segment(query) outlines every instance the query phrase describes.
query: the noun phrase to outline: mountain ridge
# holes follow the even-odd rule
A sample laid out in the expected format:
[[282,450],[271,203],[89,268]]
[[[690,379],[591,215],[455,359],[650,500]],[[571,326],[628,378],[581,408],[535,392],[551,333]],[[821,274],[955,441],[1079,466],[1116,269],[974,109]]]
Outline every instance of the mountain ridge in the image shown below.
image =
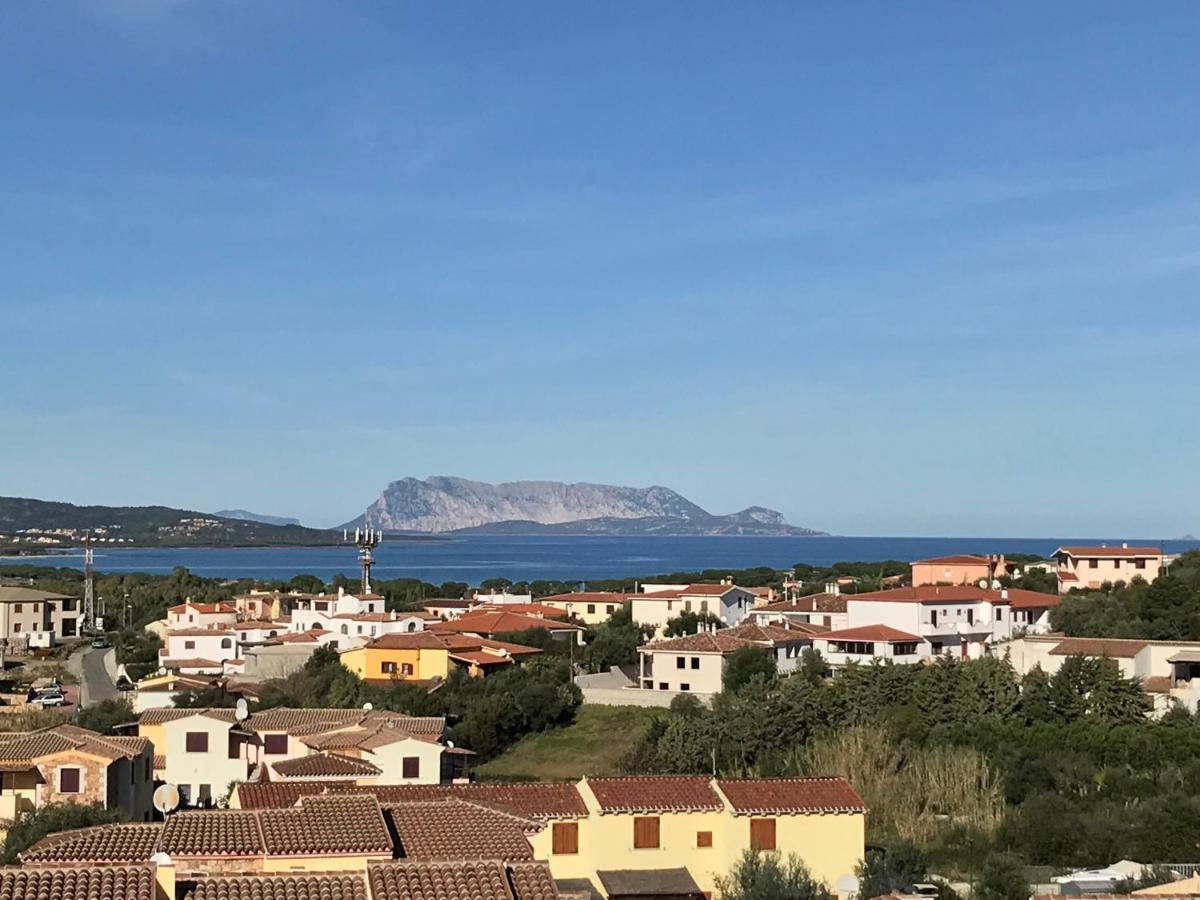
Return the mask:
[[411,476],[391,482],[365,512],[343,527],[367,526],[394,533],[443,533],[671,534],[821,535],[825,532],[789,525],[780,512],[756,505],[728,515],[714,515],[674,490],[658,485],[642,488],[586,482],[526,481],[491,483],[441,475],[419,479]]
[[291,525],[301,526],[300,520],[292,517],[283,517],[256,513],[242,509],[217,510],[213,515],[220,518],[241,520],[263,524],[284,526]]

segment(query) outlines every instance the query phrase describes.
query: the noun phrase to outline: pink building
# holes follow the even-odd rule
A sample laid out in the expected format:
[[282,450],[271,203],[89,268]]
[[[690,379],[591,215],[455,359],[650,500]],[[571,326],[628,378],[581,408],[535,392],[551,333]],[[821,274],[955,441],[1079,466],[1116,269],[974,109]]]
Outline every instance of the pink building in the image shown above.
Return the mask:
[[976,585],[982,581],[990,585],[992,580],[1008,573],[1008,567],[1003,556],[986,556],[969,554],[938,557],[916,561],[911,564],[913,586],[945,584],[946,585]]
[[1161,549],[1147,546],[1132,547],[1125,543],[1118,547],[1099,546],[1091,547],[1081,546],[1061,547],[1053,553],[1058,563],[1058,587],[1061,594],[1076,588],[1087,589],[1099,589],[1104,582],[1131,581],[1135,578],[1140,578],[1148,582],[1154,581],[1162,571],[1164,556]]

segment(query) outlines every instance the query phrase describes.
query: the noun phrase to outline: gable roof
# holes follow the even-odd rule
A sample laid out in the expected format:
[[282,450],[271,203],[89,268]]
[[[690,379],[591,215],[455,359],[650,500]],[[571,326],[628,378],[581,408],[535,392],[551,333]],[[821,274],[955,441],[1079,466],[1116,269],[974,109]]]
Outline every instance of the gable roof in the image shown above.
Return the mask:
[[533,628],[555,631],[582,631],[578,626],[561,621],[501,611],[486,611],[482,612],[470,612],[456,618],[430,625],[429,630],[436,632],[469,632],[487,635],[501,633],[519,632]]
[[368,795],[346,794],[303,797],[296,808],[261,810],[251,813],[259,817],[266,852],[270,855],[391,854],[393,847],[391,837],[376,799]]
[[993,590],[971,585],[948,586],[944,585],[918,585],[857,594],[845,595],[847,602],[899,602],[924,604],[986,602],[995,605],[1009,605],[1014,608],[1037,608],[1055,606],[1060,602],[1057,595],[1021,589],[1009,589]]
[[60,753],[75,752],[86,754],[112,762],[121,759],[131,759],[140,755],[150,744],[149,739],[138,737],[120,737],[103,735],[74,725],[61,724],[32,732],[20,732],[0,734],[0,765],[10,769],[14,766],[31,767],[37,760]]
[[92,863],[143,862],[153,854],[163,827],[161,823],[116,823],[54,833],[43,838],[20,855],[22,862],[33,863],[57,863],[88,862]]
[[1055,550],[1053,556],[1065,554],[1078,558],[1120,558],[1159,557],[1163,556],[1163,551],[1159,547],[1145,546],[1128,547],[1122,546],[1063,546]]
[[737,626],[657,641],[646,645],[642,649],[649,651],[713,652],[728,653],[746,647],[770,648],[781,644],[810,643],[817,630],[803,629],[748,623]]
[[87,867],[0,867],[0,896],[7,900],[130,900],[155,900],[156,892],[155,869],[149,865],[133,866]]
[[545,863],[522,863],[509,868],[496,861],[482,862],[406,862],[372,863],[368,869],[372,897],[376,900],[523,900],[557,900],[559,895]]
[[28,587],[16,586],[0,586],[0,603],[15,602],[38,602],[73,599],[78,599],[69,595],[61,594]]
[[317,779],[375,777],[382,774],[382,770],[368,761],[335,754],[316,753],[274,763],[272,767],[275,773],[286,778],[313,778]]
[[194,881],[183,895],[183,900],[367,900],[366,874],[280,874],[221,877],[205,877]]
[[632,598],[639,595],[616,592],[594,591],[582,591],[550,595],[539,598],[539,603],[574,603],[621,604],[627,602]]
[[602,813],[638,812],[678,812],[722,809],[721,800],[714,790],[709,776],[653,776],[649,777],[619,777],[585,778],[583,783],[596,799]]
[[992,561],[986,556],[974,554],[958,554],[930,558],[914,561],[911,565],[986,565]]
[[491,859],[505,861],[533,859],[532,848],[525,834],[543,827],[536,822],[456,798],[404,802],[387,808],[386,813],[393,823],[403,858],[418,860],[466,860]]
[[716,786],[729,803],[735,814],[752,815],[859,812],[865,811],[865,805],[862,799],[844,779],[837,777],[809,777],[804,778],[730,779],[717,779]]
[[790,600],[781,600],[755,607],[751,611],[752,616],[767,612],[791,613],[795,612],[814,613],[843,613],[847,611],[846,603],[847,595],[821,592],[803,596]]

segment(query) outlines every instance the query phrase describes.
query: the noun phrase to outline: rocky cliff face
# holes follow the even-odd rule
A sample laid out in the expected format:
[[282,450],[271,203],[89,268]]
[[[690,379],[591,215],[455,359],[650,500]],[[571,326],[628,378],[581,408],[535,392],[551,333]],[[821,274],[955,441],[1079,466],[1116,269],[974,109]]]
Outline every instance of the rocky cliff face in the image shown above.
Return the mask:
[[365,513],[348,526],[366,525],[388,531],[441,533],[466,529],[509,533],[546,531],[592,533],[741,533],[800,534],[816,532],[789,527],[780,513],[757,506],[729,516],[714,516],[674,491],[663,487],[636,488],[595,484],[534,481],[494,484],[436,475],[423,480],[410,477],[391,483]]

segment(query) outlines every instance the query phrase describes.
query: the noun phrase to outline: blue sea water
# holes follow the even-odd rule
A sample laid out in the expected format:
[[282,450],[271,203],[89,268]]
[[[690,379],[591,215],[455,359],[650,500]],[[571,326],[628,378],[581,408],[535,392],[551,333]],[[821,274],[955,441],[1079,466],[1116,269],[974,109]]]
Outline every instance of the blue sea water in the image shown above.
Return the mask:
[[[375,577],[384,579],[410,577],[437,584],[452,580],[476,585],[485,578],[577,580],[644,577],[676,571],[763,566],[786,568],[796,563],[827,565],[840,561],[912,560],[951,553],[1029,553],[1047,555],[1062,544],[1119,544],[1122,539],[1084,538],[793,537],[471,536],[432,541],[385,541],[376,552]],[[358,571],[354,547],[306,548],[97,548],[95,564],[98,571],[165,573],[180,565],[199,575],[232,578],[287,579],[304,572],[326,580],[338,573],[353,577]],[[0,558],[0,564],[31,562],[82,568],[82,553],[42,557]],[[1200,543],[1126,538],[1131,543],[1159,546],[1170,553],[1199,548]]]

